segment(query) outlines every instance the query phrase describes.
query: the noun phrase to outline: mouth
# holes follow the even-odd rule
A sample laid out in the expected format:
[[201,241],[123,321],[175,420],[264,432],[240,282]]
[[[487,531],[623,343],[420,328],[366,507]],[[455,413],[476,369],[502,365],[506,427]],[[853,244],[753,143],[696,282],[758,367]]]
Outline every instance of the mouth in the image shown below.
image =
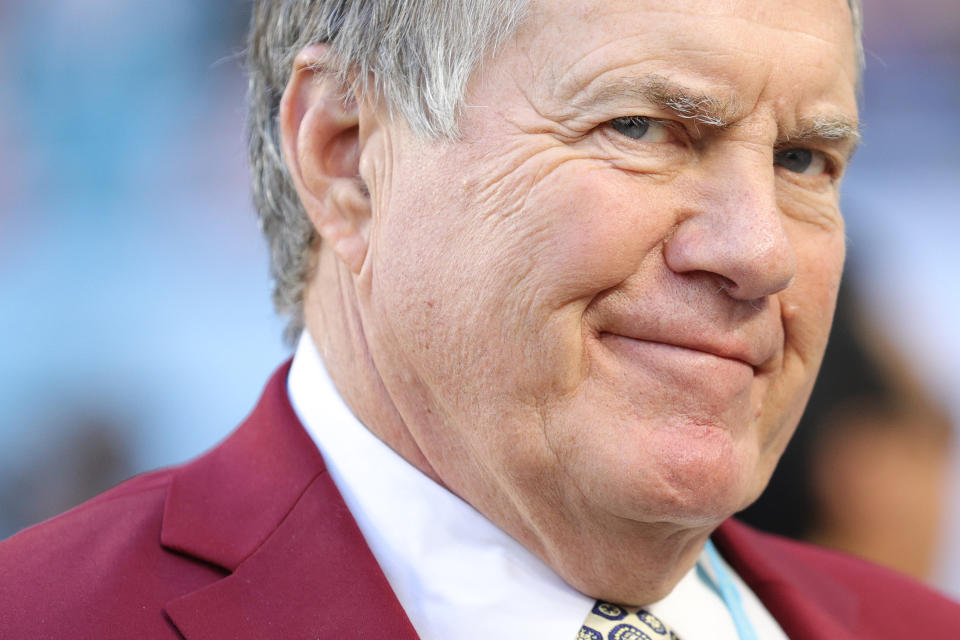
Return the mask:
[[638,346],[649,345],[650,347],[666,351],[687,352],[693,355],[700,355],[724,360],[750,367],[755,374],[761,373],[762,367],[770,358],[761,353],[759,349],[753,349],[744,344],[739,344],[733,341],[710,341],[699,339],[668,341],[653,339],[603,331],[598,334],[598,339],[602,342],[612,341],[634,343]]
[[606,332],[598,335],[596,364],[604,379],[612,382],[616,391],[636,408],[638,416],[669,416],[664,424],[672,425],[669,430],[683,435],[681,439],[705,437],[713,429],[743,435],[755,412],[758,398],[766,387],[765,376],[758,375],[758,366],[751,361],[758,358],[753,354],[722,349],[715,343],[659,341]]

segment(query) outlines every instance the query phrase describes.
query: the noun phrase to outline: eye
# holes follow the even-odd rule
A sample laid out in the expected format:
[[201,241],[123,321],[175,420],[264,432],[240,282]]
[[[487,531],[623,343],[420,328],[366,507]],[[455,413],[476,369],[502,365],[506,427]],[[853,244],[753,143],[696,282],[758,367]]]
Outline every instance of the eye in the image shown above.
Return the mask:
[[791,148],[778,151],[774,154],[774,164],[794,173],[811,176],[817,176],[823,174],[828,168],[828,162],[826,154],[821,151],[805,148]]
[[663,122],[642,116],[629,116],[612,119],[609,123],[612,129],[625,136],[634,140],[645,142],[665,142],[669,137],[669,132],[667,127]]

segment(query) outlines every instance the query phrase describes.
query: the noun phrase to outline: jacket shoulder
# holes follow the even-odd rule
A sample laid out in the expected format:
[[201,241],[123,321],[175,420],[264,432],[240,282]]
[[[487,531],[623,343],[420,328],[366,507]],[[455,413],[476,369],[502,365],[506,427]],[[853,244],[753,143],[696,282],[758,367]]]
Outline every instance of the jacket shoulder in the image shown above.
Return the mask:
[[927,637],[952,637],[960,627],[960,605],[937,591],[907,576],[845,553],[827,549],[758,531],[738,522],[730,521],[724,525],[718,545],[724,547],[736,556],[731,563],[748,583],[773,592],[789,590],[844,619],[860,633],[871,633],[878,638],[888,637],[892,628],[903,627],[903,633],[916,632]]
[[186,558],[161,548],[160,533],[166,497],[174,469],[167,469],[137,476],[61,515],[24,530],[0,543],[0,628],[13,637],[49,638],[78,637],[118,638],[125,637],[178,637],[160,612],[165,602],[186,591],[200,587],[222,576],[224,571]]

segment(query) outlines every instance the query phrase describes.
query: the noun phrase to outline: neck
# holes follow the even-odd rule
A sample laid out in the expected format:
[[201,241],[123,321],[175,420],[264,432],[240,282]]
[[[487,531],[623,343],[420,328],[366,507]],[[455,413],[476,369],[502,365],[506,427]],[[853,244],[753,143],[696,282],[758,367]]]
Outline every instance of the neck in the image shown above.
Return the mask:
[[442,483],[405,426],[405,421],[392,400],[369,349],[356,295],[355,276],[333,257],[332,252],[320,251],[316,273],[305,294],[304,307],[306,326],[318,350],[330,377],[341,397],[357,418],[367,429],[401,456],[435,481]]

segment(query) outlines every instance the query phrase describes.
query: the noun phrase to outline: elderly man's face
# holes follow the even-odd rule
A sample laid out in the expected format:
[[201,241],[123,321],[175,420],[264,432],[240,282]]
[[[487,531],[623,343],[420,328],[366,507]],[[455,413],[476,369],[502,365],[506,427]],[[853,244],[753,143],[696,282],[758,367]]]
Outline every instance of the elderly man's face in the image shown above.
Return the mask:
[[856,120],[853,36],[845,0],[690,2],[556,0],[537,2],[516,38],[473,76],[461,123],[461,141],[424,143],[398,125],[370,138],[360,168],[374,200],[368,250],[361,274],[360,314],[374,363],[410,434],[439,479],[557,567],[574,555],[594,555],[590,539],[639,524],[707,529],[752,501],[762,490],[803,409],[825,347],[845,251],[837,191]]

